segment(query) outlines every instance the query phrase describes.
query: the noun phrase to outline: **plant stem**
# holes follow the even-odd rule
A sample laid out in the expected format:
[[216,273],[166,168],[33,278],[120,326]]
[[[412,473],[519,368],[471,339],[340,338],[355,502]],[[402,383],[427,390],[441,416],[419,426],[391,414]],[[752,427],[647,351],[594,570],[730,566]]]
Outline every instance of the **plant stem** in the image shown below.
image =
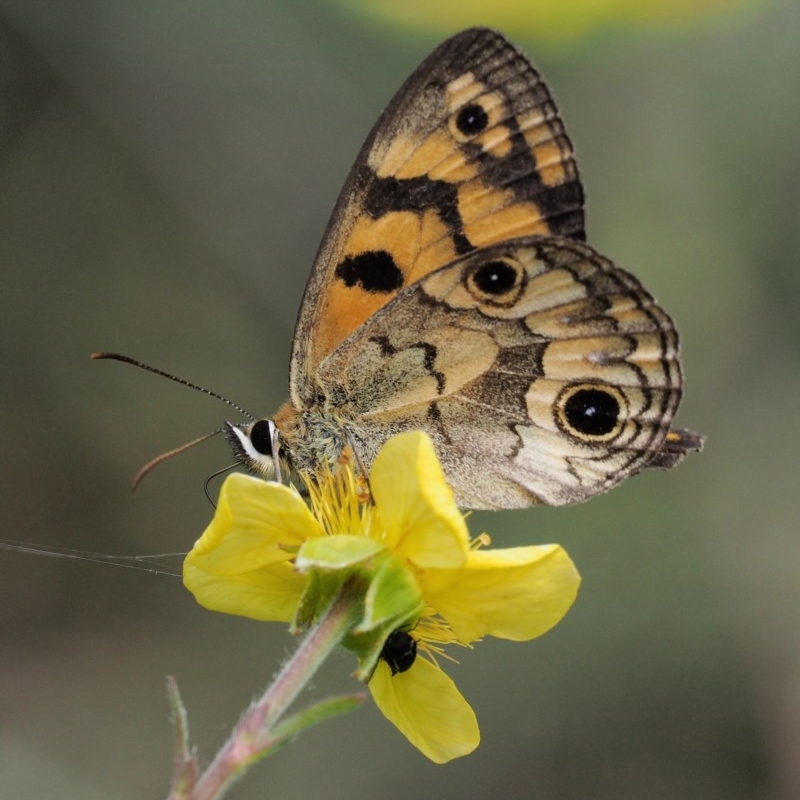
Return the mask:
[[244,772],[249,765],[280,741],[272,732],[276,724],[322,664],[349,631],[361,612],[358,602],[348,593],[346,585],[327,611],[308,632],[298,648],[263,695],[245,711],[228,740],[188,793],[171,793],[168,800],[219,800],[232,783]]
[[332,604],[326,613],[308,633],[294,654],[284,666],[275,680],[256,705],[264,704],[265,711],[264,722],[270,728],[279,719],[322,664],[350,630],[355,620],[363,611],[347,592],[345,587],[340,595]]

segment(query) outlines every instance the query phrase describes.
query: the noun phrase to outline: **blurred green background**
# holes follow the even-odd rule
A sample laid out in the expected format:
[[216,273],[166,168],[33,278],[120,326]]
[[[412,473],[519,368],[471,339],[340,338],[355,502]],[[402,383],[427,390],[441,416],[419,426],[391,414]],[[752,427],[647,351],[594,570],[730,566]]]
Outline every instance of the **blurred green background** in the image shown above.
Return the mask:
[[[518,3],[519,15],[502,19],[508,35],[526,48],[551,85],[575,144],[588,196],[588,238],[598,249],[637,274],[678,321],[683,337],[687,388],[678,423],[708,434],[707,450],[668,474],[646,474],[581,507],[473,515],[472,531],[489,530],[498,544],[559,541],[566,546],[585,578],[579,600],[560,627],[527,645],[487,640],[449,670],[478,713],[484,741],[474,755],[440,768],[427,762],[371,707],[322,726],[247,776],[230,797],[449,798],[792,800],[800,796],[800,492],[798,481],[800,386],[800,3],[776,0],[717,11],[669,24],[608,20],[570,39],[535,24],[536,3]],[[414,30],[365,15],[345,4],[136,0],[0,1],[0,351],[2,355],[2,535],[9,539],[116,554],[187,551],[212,514],[201,488],[206,474],[230,462],[224,443],[216,440],[158,469],[132,496],[129,479],[147,458],[216,427],[231,411],[200,395],[122,365],[88,361],[93,349],[118,349],[224,393],[257,414],[270,414],[284,398],[291,333],[303,287],[330,210],[362,139],[396,88],[440,38],[482,17],[420,17]],[[266,683],[293,644],[285,630],[202,611],[175,578],[89,563],[0,551],[0,798],[155,798],[165,796],[172,762],[164,676],[179,678],[202,759],[209,759],[250,697]],[[342,655],[317,680],[316,693],[350,687],[351,660]]]

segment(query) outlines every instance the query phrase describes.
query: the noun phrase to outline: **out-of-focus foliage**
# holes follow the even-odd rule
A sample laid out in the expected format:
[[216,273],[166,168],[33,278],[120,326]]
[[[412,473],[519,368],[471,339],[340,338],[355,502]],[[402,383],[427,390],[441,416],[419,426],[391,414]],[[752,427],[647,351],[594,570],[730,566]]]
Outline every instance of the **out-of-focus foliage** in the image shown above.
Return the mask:
[[378,22],[423,31],[433,31],[447,35],[455,29],[478,25],[489,25],[518,36],[528,37],[539,45],[554,49],[583,41],[594,35],[612,30],[651,30],[659,26],[685,26],[731,12],[738,13],[765,0],[633,0],[503,0],[494,0],[489,5],[483,0],[406,0],[394,3],[378,3],[367,0],[333,0],[333,2],[353,13]]

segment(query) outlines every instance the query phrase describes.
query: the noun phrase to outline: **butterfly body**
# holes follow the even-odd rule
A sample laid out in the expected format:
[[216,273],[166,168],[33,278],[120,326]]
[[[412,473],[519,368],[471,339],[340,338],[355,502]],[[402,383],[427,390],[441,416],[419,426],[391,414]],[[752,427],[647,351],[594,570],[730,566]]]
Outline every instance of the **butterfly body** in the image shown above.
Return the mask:
[[649,464],[666,467],[702,443],[697,435],[669,429],[682,392],[677,336],[673,322],[635,278],[584,244],[583,193],[571,145],[549,91],[526,57],[496,31],[473,28],[446,41],[407,79],[370,134],[343,189],[315,261],[300,310],[292,352],[289,401],[275,415],[267,436],[259,425],[231,426],[231,439],[246,466],[269,474],[274,463],[290,471],[313,472],[321,463],[333,463],[349,445],[367,472],[380,446],[392,435],[415,428],[430,434],[457,500],[464,507],[492,508],[575,502],[604,491]]

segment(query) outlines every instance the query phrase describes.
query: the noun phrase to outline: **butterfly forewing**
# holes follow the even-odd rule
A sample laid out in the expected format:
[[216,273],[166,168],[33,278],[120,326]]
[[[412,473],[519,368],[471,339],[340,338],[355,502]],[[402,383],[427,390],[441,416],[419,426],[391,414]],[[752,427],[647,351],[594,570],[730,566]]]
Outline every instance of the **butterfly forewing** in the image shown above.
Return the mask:
[[302,305],[295,338],[291,379],[293,400],[302,405],[315,396],[313,378],[316,366],[362,323],[406,287],[459,256],[483,246],[530,233],[583,238],[583,194],[571,146],[548,89],[527,58],[496,31],[474,28],[443,43],[407,80],[378,121],[358,157],[339,200],[322,243]]

